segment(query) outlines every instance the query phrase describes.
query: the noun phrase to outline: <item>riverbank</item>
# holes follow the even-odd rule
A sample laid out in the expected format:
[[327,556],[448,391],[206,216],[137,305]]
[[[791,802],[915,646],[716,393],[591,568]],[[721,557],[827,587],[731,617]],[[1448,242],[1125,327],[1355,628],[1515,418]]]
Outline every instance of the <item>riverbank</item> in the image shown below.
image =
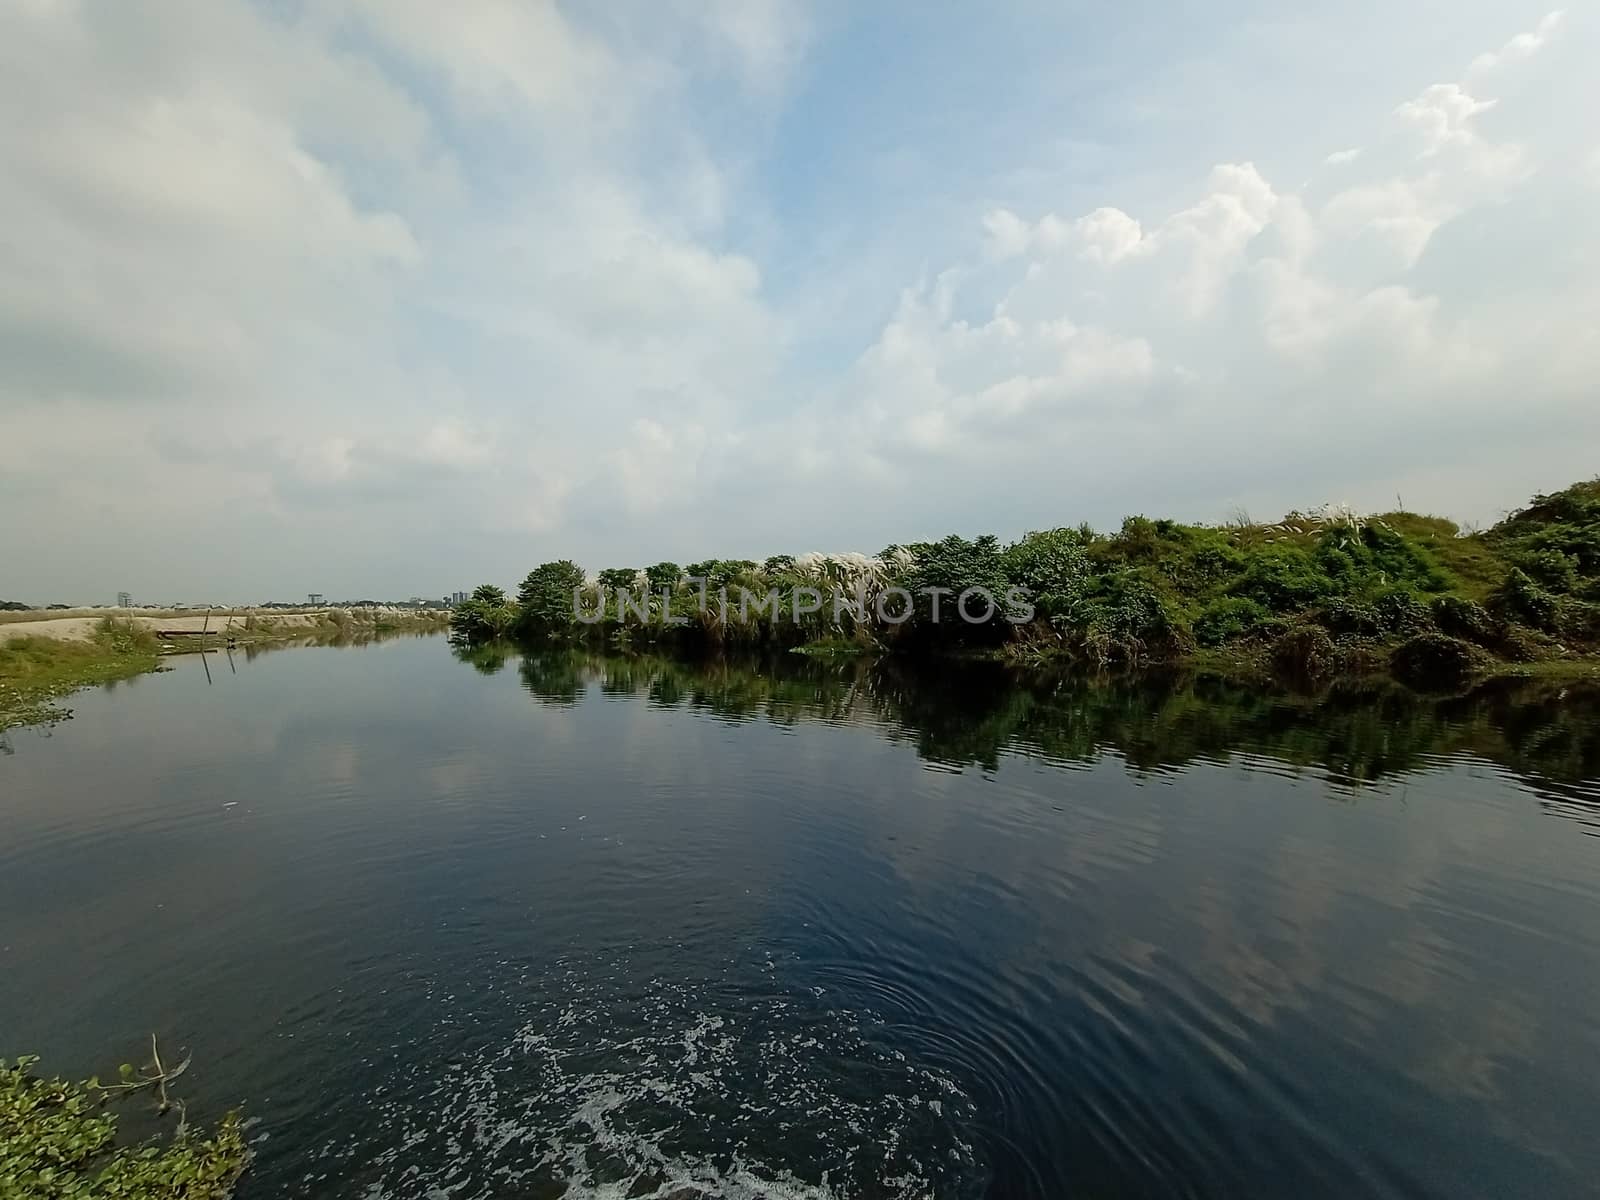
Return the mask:
[[213,613],[85,610],[70,612],[7,613],[0,627],[0,729],[62,721],[72,715],[60,699],[84,688],[111,683],[161,669],[162,659],[171,655],[276,644],[365,639],[398,632],[443,630],[448,616],[443,611],[378,608],[296,610],[238,610]]
[[1311,682],[1386,673],[1421,690],[1451,690],[1474,678],[1537,669],[1582,674],[1600,663],[1600,479],[1536,498],[1488,531],[1463,530],[1447,519],[1404,511],[1368,515],[1329,506],[1262,524],[1243,514],[1224,525],[1197,525],[1133,515],[1109,535],[1083,525],[1029,533],[1008,545],[992,534],[891,546],[878,555],[775,555],[765,560],[721,559],[586,572],[570,559],[542,564],[529,573],[514,597],[493,584],[481,587],[451,616],[452,637],[467,644],[505,639],[681,650],[760,649],[836,655],[852,649],[910,657],[993,656],[1035,665],[1072,661],[1097,668],[1216,664],[1232,674]]

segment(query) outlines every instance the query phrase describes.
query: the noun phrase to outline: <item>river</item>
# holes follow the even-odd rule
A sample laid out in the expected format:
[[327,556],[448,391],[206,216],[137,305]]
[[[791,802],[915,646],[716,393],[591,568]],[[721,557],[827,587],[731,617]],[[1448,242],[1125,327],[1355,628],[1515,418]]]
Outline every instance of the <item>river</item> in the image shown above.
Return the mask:
[[881,661],[684,662],[575,652],[455,654],[440,637],[403,637],[367,645],[176,659],[171,670],[72,698],[75,720],[6,735],[0,758],[0,1054],[41,1053],[46,1069],[82,1077],[139,1057],[151,1033],[195,1056],[178,1089],[200,1121],[243,1103],[257,1152],[240,1197],[1073,1197],[1593,1197],[1600,1150],[1600,697],[1592,686],[1502,682],[1437,700],[1378,683],[1295,697],[1194,677],[1105,680],[1014,673],[986,663],[909,667]]

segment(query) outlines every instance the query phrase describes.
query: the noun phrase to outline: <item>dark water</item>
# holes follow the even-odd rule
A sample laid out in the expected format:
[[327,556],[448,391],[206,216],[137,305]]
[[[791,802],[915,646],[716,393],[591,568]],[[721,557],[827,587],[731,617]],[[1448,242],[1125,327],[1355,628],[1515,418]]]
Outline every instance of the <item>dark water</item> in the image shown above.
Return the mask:
[[14,731],[0,763],[0,1054],[41,1052],[48,1067],[81,1076],[138,1056],[150,1031],[195,1054],[183,1088],[197,1117],[245,1102],[259,1153],[243,1196],[430,1197],[681,1196],[772,1197],[1591,1196],[1600,1175],[1600,699],[1592,687],[1500,686],[1437,702],[1382,688],[1281,698],[1194,678],[1109,685],[949,665],[919,675],[883,664],[690,665],[563,655],[458,661],[440,639],[403,639],[357,649],[298,649],[177,669],[76,699],[77,719],[50,732]]

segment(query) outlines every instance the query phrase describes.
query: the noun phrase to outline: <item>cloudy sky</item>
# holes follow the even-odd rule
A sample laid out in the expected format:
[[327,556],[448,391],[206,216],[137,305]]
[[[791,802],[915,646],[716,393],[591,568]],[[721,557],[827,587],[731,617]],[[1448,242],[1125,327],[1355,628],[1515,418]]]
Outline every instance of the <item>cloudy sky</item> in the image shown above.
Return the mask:
[[864,550],[952,531],[1006,535],[1086,519],[1105,529],[1131,511],[1208,521],[1340,501],[1375,510],[1405,504],[1484,524],[1527,497],[1600,471],[1600,14],[1507,0],[1406,0],[927,4],[722,0],[556,5],[520,0],[0,0],[0,597],[106,603],[121,588],[149,600],[429,595],[519,577],[540,560],[571,556],[589,567],[813,550]]

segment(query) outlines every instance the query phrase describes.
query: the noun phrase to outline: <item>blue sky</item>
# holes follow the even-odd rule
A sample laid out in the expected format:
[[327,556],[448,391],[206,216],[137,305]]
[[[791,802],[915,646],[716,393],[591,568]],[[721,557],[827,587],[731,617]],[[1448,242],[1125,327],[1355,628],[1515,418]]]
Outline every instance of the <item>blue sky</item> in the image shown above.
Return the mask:
[[1205,521],[1343,501],[1374,510],[1405,503],[1485,524],[1532,493],[1594,474],[1600,421],[1590,382],[1600,373],[1600,146],[1596,16],[1515,2],[919,5],[687,0],[581,6],[483,0],[445,7],[423,0],[19,0],[0,11],[0,229],[0,596],[94,603],[123,588],[150,600],[430,594],[519,577],[540,560],[571,556],[590,568],[810,550],[864,550],[953,531],[1004,535],[1143,511]]

